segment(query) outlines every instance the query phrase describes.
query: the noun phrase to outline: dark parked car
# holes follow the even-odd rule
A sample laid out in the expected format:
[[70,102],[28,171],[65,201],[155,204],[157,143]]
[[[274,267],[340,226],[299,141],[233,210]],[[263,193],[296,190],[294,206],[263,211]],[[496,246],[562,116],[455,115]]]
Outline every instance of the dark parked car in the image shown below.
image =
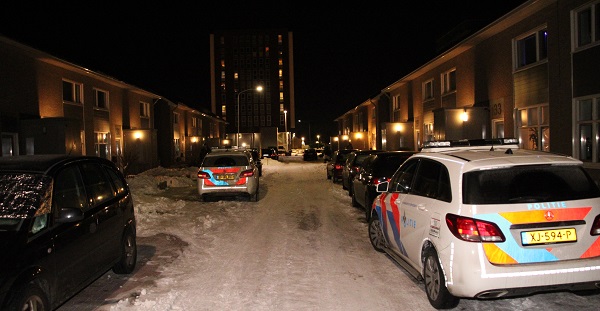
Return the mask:
[[346,189],[351,197],[353,191],[352,182],[355,176],[358,172],[361,167],[363,162],[369,155],[377,153],[383,150],[358,150],[350,153],[343,167],[342,172],[342,186],[345,191]]
[[280,159],[279,158],[279,155],[277,151],[274,147],[270,147],[268,148],[263,148],[261,154],[261,158],[270,158],[276,160]]
[[303,160],[306,161],[314,161],[318,159],[318,157],[317,150],[314,148],[311,148],[304,150],[303,156]]
[[259,154],[259,153],[258,149],[254,148],[252,148],[247,150],[251,151],[250,152],[252,156],[252,159],[257,167],[258,168],[259,176],[262,176],[262,166],[261,157]]
[[369,156],[363,161],[363,165],[354,179],[352,185],[353,189],[352,198],[352,205],[355,207],[363,207],[365,210],[365,214],[368,222],[370,217],[370,209],[374,199],[378,194],[376,190],[378,183],[387,182],[393,175],[403,162],[417,152],[409,151],[387,151],[374,154]]
[[30,155],[26,156],[0,157],[0,237],[2,248],[0,255],[0,310],[53,310],[110,269],[119,274],[128,274],[134,270],[137,258],[136,229],[133,201],[126,181],[113,162],[98,157],[55,155]]
[[342,178],[342,170],[348,156],[352,152],[358,149],[341,149],[343,150],[336,151],[333,156],[331,160],[327,163],[326,167],[327,179],[331,179],[334,183],[338,180]]

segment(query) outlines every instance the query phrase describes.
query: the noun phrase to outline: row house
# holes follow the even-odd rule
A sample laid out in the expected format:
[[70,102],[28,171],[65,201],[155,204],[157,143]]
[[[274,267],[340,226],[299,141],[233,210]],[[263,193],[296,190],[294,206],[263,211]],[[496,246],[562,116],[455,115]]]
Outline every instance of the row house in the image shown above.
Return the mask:
[[68,62],[5,37],[0,36],[0,123],[0,131],[2,139],[2,156],[49,154],[93,155],[113,160],[127,173],[133,174],[158,166],[169,166],[179,162],[192,163],[196,155],[195,142],[206,142],[218,145],[218,136],[224,132],[225,121],[211,114],[194,110],[182,104],[176,104],[161,96],[111,77]]
[[[507,14],[464,39],[419,68],[381,90],[380,94],[360,104],[335,120],[338,126],[338,137],[332,137],[332,146],[342,139],[359,131],[369,132],[367,145],[383,150],[420,149],[426,141],[485,138],[516,137],[522,148],[548,151],[570,155],[583,161],[591,171],[600,170],[600,85],[594,80],[600,69],[600,0],[532,0],[524,3]],[[364,113],[372,102],[374,117]]]

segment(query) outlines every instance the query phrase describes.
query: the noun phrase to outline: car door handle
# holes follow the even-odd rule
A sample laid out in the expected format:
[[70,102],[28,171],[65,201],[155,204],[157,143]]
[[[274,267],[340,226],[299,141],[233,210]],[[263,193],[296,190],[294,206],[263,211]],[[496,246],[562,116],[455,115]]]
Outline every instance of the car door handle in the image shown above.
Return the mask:
[[417,206],[418,210],[422,211],[426,211],[426,206],[422,204],[418,204]]

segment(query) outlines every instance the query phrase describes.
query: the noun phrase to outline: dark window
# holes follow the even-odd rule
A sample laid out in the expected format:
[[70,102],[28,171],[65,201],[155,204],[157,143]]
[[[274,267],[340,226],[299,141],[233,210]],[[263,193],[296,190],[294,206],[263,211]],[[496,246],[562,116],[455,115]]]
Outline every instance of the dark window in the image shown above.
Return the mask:
[[96,94],[96,108],[104,109],[108,109],[108,96],[107,92],[99,90],[95,90]]
[[82,168],[86,186],[87,191],[92,198],[95,205],[108,201],[114,197],[114,192],[111,184],[103,169],[99,165],[88,163],[82,165]]
[[410,156],[408,155],[396,155],[392,156],[376,156],[375,163],[373,171],[373,175],[380,177],[392,177],[405,160]]
[[77,166],[71,166],[58,173],[55,179],[54,186],[53,203],[56,208],[71,208],[76,207],[85,210],[87,198],[81,175]]
[[513,167],[504,169],[476,171],[464,174],[463,183],[463,203],[468,204],[494,204],[548,202],[585,199],[600,197],[600,191],[595,183],[589,176],[582,167],[574,166],[562,166],[538,165],[534,166]]
[[106,172],[107,170],[108,175],[116,189],[117,195],[119,195],[126,192],[126,184],[124,180],[119,176],[117,172],[115,172],[113,168],[106,167]]
[[418,158],[413,160],[409,160],[401,166],[394,176],[390,183],[389,192],[395,192],[408,193],[410,189],[415,173],[419,163]]
[[433,161],[426,160],[422,160],[420,165],[411,190],[411,194],[442,200],[447,202],[451,202],[451,197],[449,175],[445,166]]
[[548,34],[546,29],[542,29],[527,36],[521,39],[517,40],[516,45],[517,63],[516,67],[518,68],[526,66],[537,62],[546,59],[547,57]]

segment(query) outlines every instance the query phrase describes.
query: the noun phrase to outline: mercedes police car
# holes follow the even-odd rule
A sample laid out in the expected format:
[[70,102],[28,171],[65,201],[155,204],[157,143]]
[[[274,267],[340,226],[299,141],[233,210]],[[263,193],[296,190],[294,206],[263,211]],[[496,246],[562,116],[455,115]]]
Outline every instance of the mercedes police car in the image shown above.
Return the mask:
[[197,172],[197,189],[201,198],[205,201],[227,196],[244,196],[253,201],[258,201],[259,197],[259,169],[249,150],[234,150],[228,149],[222,150],[216,149],[207,154]]
[[426,294],[432,306],[438,309],[457,307],[460,297],[488,299],[560,290],[585,291],[600,288],[600,190],[584,169],[581,161],[568,156],[544,152],[519,149],[516,139],[494,139],[451,142],[432,142],[402,164],[389,182],[378,185],[379,194],[372,205],[368,230],[371,243],[377,251],[386,252],[416,278],[424,281]]

